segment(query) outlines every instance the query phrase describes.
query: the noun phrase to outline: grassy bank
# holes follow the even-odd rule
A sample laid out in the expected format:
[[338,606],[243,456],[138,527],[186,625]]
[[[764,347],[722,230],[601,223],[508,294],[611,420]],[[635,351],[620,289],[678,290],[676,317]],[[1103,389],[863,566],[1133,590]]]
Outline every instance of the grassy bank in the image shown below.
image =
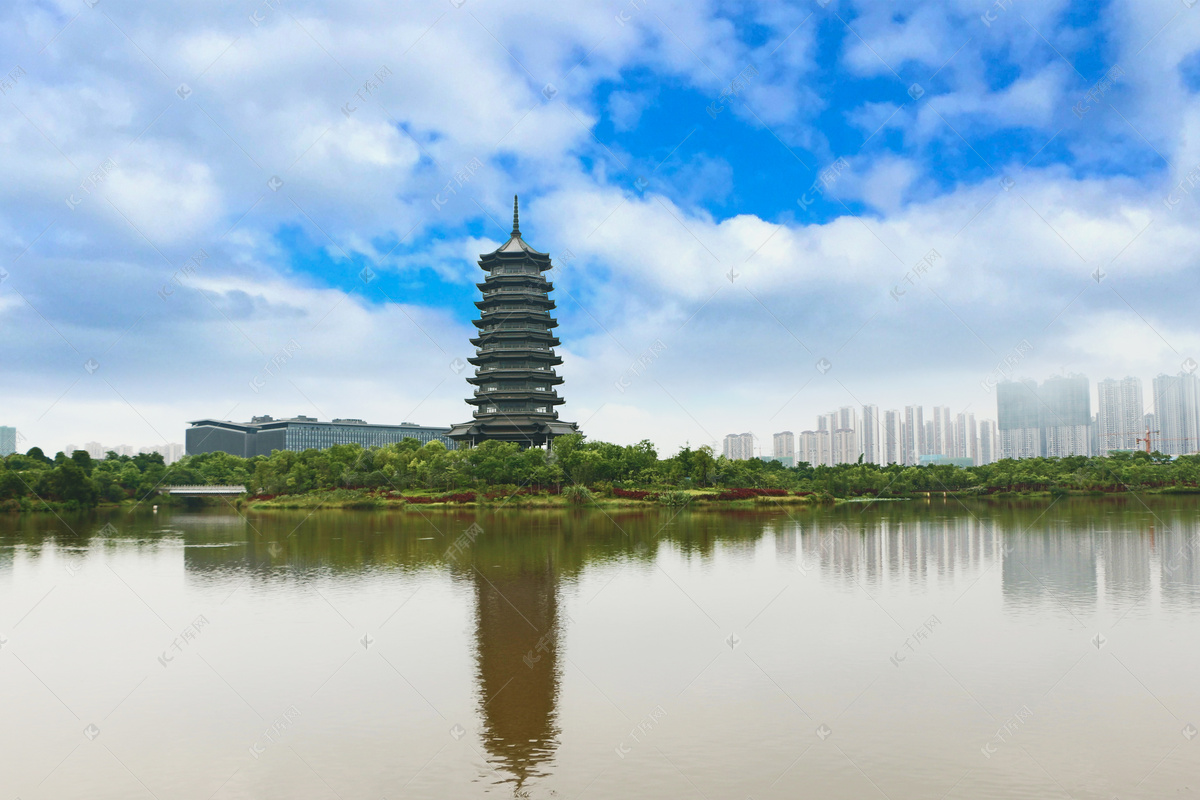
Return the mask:
[[1128,495],[1200,495],[1200,487],[1160,487],[1131,489],[1119,492],[1056,488],[1018,491],[989,491],[980,486],[957,490],[915,492],[877,496],[869,494],[839,497],[828,493],[749,488],[723,489],[653,489],[631,490],[604,486],[592,488],[570,486],[562,489],[461,491],[410,490],[404,492],[373,489],[334,489],[275,495],[246,495],[236,498],[203,498],[160,495],[141,501],[131,499],[86,506],[73,501],[46,501],[27,497],[0,502],[0,512],[61,514],[103,509],[215,507],[232,506],[239,509],[260,511],[309,509],[388,510],[418,511],[424,508],[537,509],[598,508],[604,509],[700,507],[738,509],[760,509],[782,507],[799,509],[844,504],[870,504],[880,502],[924,502],[938,498],[996,504],[1067,497],[1118,497]]
[[271,497],[247,497],[237,502],[253,510],[334,508],[355,509],[420,509],[426,507],[464,506],[498,508],[559,508],[582,507],[622,508],[656,506],[679,507],[696,504],[730,507],[756,507],[766,505],[806,506],[826,502],[833,502],[833,498],[810,493],[785,493],[771,494],[772,490],[730,490],[721,492],[698,490],[592,490],[581,487],[569,487],[563,491],[473,492],[442,493],[429,491],[391,492],[349,489],[329,490]]
[[790,492],[756,489],[704,490],[612,490],[569,487],[563,491],[513,492],[508,493],[412,491],[402,493],[360,489],[324,490],[270,497],[248,496],[235,501],[238,506],[256,510],[288,509],[409,509],[456,507],[547,509],[589,507],[610,508],[681,507],[686,506],[743,509],[785,506],[799,508],[847,503],[918,502],[934,499],[953,499],[1003,503],[1011,501],[1063,497],[1110,497],[1128,494],[1153,495],[1200,494],[1200,489],[1168,487],[1119,492],[1056,489],[1001,492],[974,490],[917,492],[905,495],[837,497],[826,493]]

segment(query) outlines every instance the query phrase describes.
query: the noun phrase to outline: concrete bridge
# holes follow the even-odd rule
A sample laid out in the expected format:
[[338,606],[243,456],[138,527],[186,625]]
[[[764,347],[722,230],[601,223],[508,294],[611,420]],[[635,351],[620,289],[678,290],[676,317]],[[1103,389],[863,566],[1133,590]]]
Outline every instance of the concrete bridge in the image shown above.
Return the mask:
[[211,485],[181,485],[179,486],[165,486],[160,489],[160,493],[183,496],[236,496],[246,493],[246,487],[242,485],[219,486]]

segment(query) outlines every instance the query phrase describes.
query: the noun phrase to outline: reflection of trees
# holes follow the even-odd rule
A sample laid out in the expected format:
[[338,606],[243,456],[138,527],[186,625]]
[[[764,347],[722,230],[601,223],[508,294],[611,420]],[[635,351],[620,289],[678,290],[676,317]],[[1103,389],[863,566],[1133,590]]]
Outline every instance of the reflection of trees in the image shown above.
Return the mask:
[[[716,550],[752,552],[763,535],[774,540],[777,558],[854,587],[857,583],[952,581],[964,571],[977,571],[999,561],[1003,595],[1013,602],[1093,602],[1098,591],[1133,598],[1160,584],[1164,597],[1189,597],[1200,580],[1200,530],[1191,497],[1117,497],[1044,500],[919,501],[755,510],[649,509],[580,510],[480,509],[353,512],[330,510],[257,513],[204,513],[103,511],[69,515],[15,514],[0,522],[0,546],[21,546],[26,558],[37,558],[43,546],[76,550],[128,540],[146,548],[183,546],[189,580],[222,580],[229,569],[248,573],[252,580],[310,580],[319,574],[450,568],[456,579],[476,583],[470,560],[523,571],[550,562],[555,579],[569,578],[587,566],[616,560],[649,564],[663,543],[686,557],[709,558]],[[475,521],[486,531],[456,563],[446,556],[453,542]]]
[[[462,572],[472,553],[487,547],[495,563],[515,564],[550,557],[558,569],[576,572],[585,564],[634,559],[650,563],[659,544],[665,541],[685,555],[710,556],[719,544],[726,547],[741,543],[752,547],[769,521],[779,516],[768,512],[698,512],[651,508],[644,510],[506,510],[500,511],[438,510],[369,512],[333,510],[254,513],[241,517],[233,513],[192,515],[186,525],[173,525],[192,545],[220,540],[235,546],[189,548],[186,552],[188,571],[198,574],[234,568],[279,579],[281,571],[300,581],[320,570],[339,572],[382,569],[411,570],[449,567],[458,577],[469,578]],[[449,557],[448,552],[467,528],[477,522],[485,531],[458,560]],[[180,515],[163,517],[169,530]]]
[[[145,548],[183,546],[189,580],[223,580],[221,573],[235,569],[259,580],[310,580],[320,573],[449,568],[459,581],[478,582],[468,563],[498,564],[519,574],[549,562],[556,579],[573,576],[586,566],[615,560],[650,563],[663,543],[686,557],[708,558],[717,550],[751,552],[764,535],[774,540],[777,557],[853,587],[856,583],[952,581],[964,571],[977,571],[999,561],[1004,597],[1014,601],[1093,602],[1097,591],[1135,597],[1160,584],[1164,596],[1185,597],[1200,581],[1200,529],[1191,497],[1116,497],[1045,500],[936,500],[757,510],[647,509],[581,510],[481,509],[351,512],[338,510],[204,513],[103,511],[58,516],[51,514],[12,515],[0,521],[1,565],[18,545],[27,558],[37,558],[43,546],[76,550],[128,541]],[[486,531],[457,562],[446,557],[453,542],[475,521]]]
[[[542,774],[560,739],[557,714],[567,628],[561,593],[587,569],[615,562],[648,569],[662,546],[685,558],[703,560],[718,552],[752,553],[765,540],[774,542],[776,560],[848,590],[969,584],[982,577],[975,591],[995,591],[996,580],[1006,604],[1085,608],[1103,592],[1126,608],[1136,601],[1193,608],[1200,599],[1200,517],[1192,497],[1103,498],[1025,501],[941,500],[755,510],[650,509],[515,510],[299,511],[255,513],[100,512],[57,518],[52,514],[0,517],[0,573],[17,553],[32,560],[45,550],[125,547],[182,549],[187,580],[226,584],[231,572],[269,588],[272,581],[307,581],[332,573],[342,579],[372,572],[438,571],[472,590],[475,606],[475,663],[482,740],[492,767],[519,786]],[[483,529],[455,558],[450,550],[472,523]]]

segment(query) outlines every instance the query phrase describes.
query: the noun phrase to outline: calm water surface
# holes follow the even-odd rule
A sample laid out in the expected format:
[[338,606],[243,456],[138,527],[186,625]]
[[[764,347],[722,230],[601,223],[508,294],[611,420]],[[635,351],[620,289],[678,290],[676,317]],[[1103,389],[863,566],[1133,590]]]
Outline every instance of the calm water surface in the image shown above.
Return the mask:
[[381,798],[421,797],[702,798],[1176,798],[1200,793],[1200,509],[1195,500],[1132,500],[998,506],[908,503],[788,513],[694,512],[341,512],[249,514],[215,511],[0,517],[0,796],[26,798]]

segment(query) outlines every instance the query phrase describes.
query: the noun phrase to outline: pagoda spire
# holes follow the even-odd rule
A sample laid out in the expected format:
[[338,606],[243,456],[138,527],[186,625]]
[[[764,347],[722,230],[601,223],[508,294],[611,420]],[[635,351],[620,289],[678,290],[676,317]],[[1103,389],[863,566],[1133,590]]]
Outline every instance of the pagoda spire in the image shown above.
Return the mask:
[[518,197],[515,193],[514,195],[513,227],[511,234],[512,237],[520,237],[519,222]]

